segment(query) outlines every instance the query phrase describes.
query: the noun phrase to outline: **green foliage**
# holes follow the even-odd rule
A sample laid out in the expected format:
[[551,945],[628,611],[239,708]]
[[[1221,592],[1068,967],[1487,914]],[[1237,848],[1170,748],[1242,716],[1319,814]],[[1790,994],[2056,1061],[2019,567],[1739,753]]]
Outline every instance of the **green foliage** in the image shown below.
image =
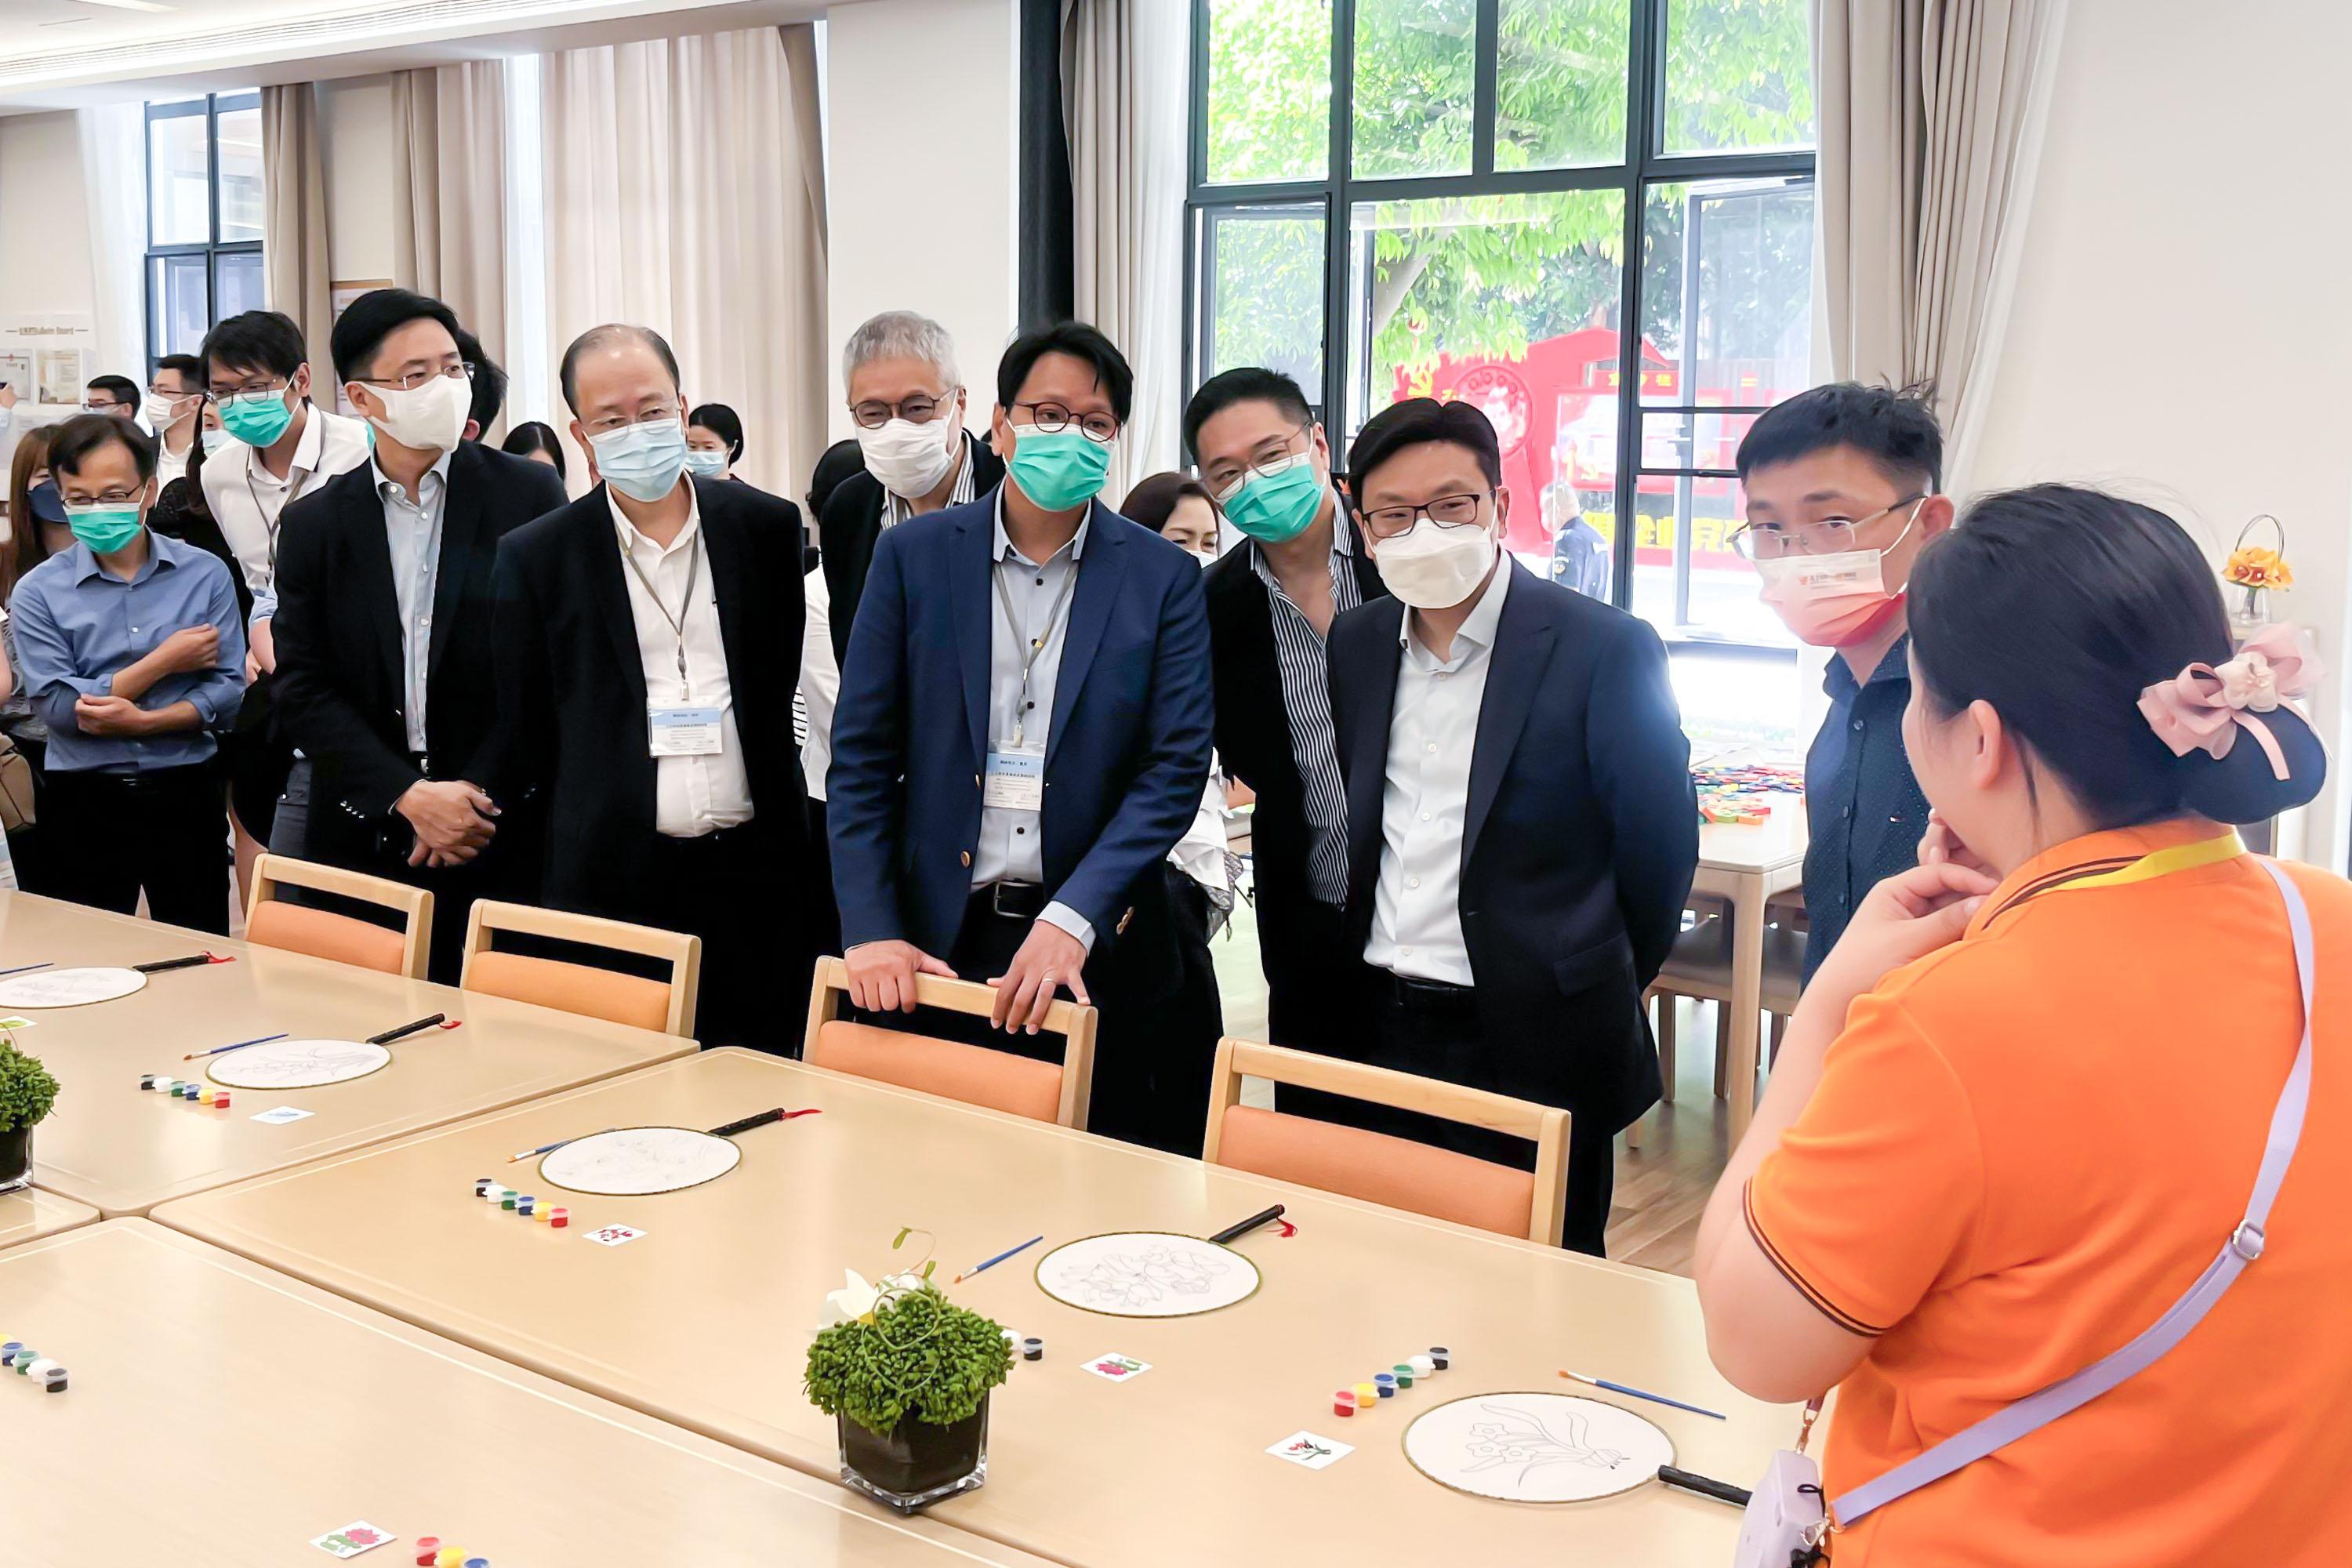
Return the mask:
[[38,1058],[24,1054],[15,1044],[12,1037],[0,1037],[0,1132],[35,1126],[48,1115],[60,1087]]
[[803,1391],[826,1415],[844,1415],[877,1436],[886,1436],[908,1415],[930,1425],[950,1426],[976,1413],[991,1389],[1005,1382],[1013,1360],[1001,1325],[950,1302],[929,1284],[886,1299],[868,1320],[835,1325],[820,1332],[810,1347]]

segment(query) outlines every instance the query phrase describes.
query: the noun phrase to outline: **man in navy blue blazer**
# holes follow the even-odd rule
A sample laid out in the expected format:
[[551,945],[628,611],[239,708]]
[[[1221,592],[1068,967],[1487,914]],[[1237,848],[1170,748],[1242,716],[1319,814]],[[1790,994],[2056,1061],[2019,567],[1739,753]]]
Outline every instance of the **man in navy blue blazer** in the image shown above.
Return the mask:
[[1160,866],[1195,816],[1211,760],[1213,710],[1205,606],[1197,563],[1183,551],[1097,502],[1130,401],[1133,376],[1119,352],[1094,328],[1067,322],[1017,339],[1001,361],[992,434],[1009,479],[972,503],[909,520],[880,535],[849,639],[834,728],[827,818],[852,1001],[861,1009],[913,1012],[917,973],[956,975],[997,986],[993,1045],[1042,1053],[1047,1042],[1033,1040],[1058,989],[1100,1009],[1090,1128],[1160,1147],[1196,1152],[1204,1114],[1208,1041],[1179,1047],[1154,1027],[1154,1011],[1181,980]]

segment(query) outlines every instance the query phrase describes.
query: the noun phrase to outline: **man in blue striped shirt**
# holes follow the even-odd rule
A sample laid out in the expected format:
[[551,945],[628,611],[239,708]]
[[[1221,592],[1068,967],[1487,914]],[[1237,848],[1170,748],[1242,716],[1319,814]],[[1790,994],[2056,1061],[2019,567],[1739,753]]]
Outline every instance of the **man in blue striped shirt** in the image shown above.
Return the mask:
[[245,644],[235,587],[224,564],[203,550],[150,531],[144,521],[157,496],[155,443],[135,426],[100,414],[69,419],[54,435],[49,461],[76,542],[27,574],[16,587],[10,608],[26,693],[49,729],[42,827],[58,847],[56,881],[64,896],[91,906],[133,914],[143,889],[152,919],[223,934],[227,932],[226,808],[214,766],[215,731],[233,721],[243,696]]

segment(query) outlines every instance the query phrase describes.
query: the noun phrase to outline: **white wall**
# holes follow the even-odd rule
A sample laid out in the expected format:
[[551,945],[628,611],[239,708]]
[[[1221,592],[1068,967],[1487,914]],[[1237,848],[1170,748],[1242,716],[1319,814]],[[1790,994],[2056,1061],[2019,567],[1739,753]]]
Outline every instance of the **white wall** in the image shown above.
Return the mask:
[[1017,16],[1014,0],[865,0],[827,12],[830,428],[835,439],[851,433],[839,377],[840,345],[858,323],[884,309],[911,309],[939,319],[956,341],[973,426],[983,428],[993,399],[993,368],[1017,321],[1014,250],[1018,225]]
[[[2281,599],[2281,614],[2313,626],[2332,671],[2317,710],[2340,773],[2347,766],[2347,534],[2351,534],[2352,291],[2345,283],[2352,220],[2325,151],[2343,142],[2341,62],[2352,53],[2352,10],[2333,0],[2280,0],[2218,11],[2206,0],[2073,0],[2018,291],[1975,471],[1959,479],[1972,489],[2063,478],[2107,485],[2164,508],[2221,554],[2250,515],[2272,511],[2284,522],[2298,586]],[[2304,857],[2343,868],[2347,790],[2339,781],[2306,816]]]
[[84,186],[82,160],[75,114],[69,110],[0,118],[0,314],[67,312],[91,313],[95,308],[90,275],[89,220]]

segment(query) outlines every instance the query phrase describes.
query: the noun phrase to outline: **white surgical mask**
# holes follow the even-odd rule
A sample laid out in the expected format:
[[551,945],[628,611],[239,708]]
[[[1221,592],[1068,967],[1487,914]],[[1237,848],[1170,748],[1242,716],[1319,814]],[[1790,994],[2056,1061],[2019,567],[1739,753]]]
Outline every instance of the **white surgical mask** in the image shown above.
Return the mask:
[[1496,543],[1494,532],[1483,524],[1444,528],[1423,516],[1404,533],[1374,545],[1374,563],[1384,584],[1397,599],[1417,609],[1442,609],[1460,604],[1483,582],[1495,563]]
[[174,395],[150,391],[143,395],[141,408],[142,419],[152,431],[159,436],[185,415],[194,400],[191,395]]
[[224,428],[204,428],[200,434],[203,448],[208,456],[217,452],[231,442],[232,438]]
[[[934,420],[922,424],[894,417],[877,429],[858,428],[856,433],[867,471],[891,493],[903,498],[923,497],[938,487],[951,470],[961,447],[961,423],[954,416],[954,399],[951,394]],[[958,433],[952,440],[947,438],[950,429]]]
[[448,451],[458,445],[470,415],[473,384],[467,376],[436,375],[418,387],[409,389],[369,384],[368,390],[383,403],[384,414],[368,421],[390,439],[414,450]]
[[689,448],[686,455],[685,463],[688,471],[696,476],[714,479],[721,477],[727,469],[730,458],[726,452]]

